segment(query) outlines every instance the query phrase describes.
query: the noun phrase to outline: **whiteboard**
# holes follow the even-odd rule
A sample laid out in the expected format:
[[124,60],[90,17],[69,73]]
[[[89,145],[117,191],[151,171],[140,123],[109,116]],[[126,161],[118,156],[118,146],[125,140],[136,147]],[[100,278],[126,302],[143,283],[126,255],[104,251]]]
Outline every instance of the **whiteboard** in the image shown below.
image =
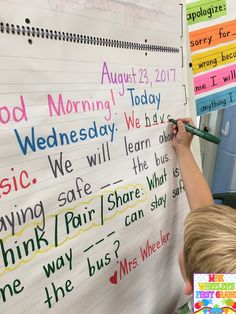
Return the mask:
[[41,0],[34,2],[23,0],[6,1],[0,0],[0,5],[5,8],[0,14],[0,70],[0,146],[1,171],[0,182],[0,233],[0,300],[2,313],[171,313],[181,300],[183,284],[178,268],[177,255],[182,243],[184,217],[188,209],[184,188],[171,142],[172,138],[171,126],[167,119],[189,115],[189,95],[186,77],[186,44],[184,3],[177,1],[151,1]]

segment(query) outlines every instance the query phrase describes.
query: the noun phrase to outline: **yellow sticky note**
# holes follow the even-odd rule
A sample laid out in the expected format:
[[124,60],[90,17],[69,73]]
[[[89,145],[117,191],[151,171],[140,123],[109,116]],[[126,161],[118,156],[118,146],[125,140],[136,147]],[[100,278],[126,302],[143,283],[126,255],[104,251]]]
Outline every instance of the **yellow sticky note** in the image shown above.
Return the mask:
[[206,51],[206,52],[194,55],[192,58],[193,73],[195,74],[209,70],[217,68],[220,66],[227,64],[232,63],[236,61],[236,43],[232,43],[234,44],[227,45],[219,48]]

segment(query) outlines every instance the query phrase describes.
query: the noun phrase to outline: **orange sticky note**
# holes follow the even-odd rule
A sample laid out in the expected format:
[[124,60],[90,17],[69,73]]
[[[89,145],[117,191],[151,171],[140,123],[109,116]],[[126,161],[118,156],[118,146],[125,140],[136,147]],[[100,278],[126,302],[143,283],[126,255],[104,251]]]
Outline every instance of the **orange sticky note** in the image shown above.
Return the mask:
[[236,39],[236,20],[232,20],[227,22],[219,24],[213,26],[190,32],[190,43],[191,51],[196,51],[201,49],[208,48],[215,46],[222,43],[232,41]]

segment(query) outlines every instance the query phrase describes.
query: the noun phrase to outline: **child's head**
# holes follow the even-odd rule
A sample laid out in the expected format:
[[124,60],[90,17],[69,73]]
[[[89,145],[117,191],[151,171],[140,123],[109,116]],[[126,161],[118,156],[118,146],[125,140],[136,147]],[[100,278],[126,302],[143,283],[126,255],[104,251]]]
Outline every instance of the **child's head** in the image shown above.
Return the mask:
[[[191,293],[193,282],[193,273],[236,273],[236,209],[227,206],[219,205],[213,205],[203,208],[193,210],[187,215],[184,228],[184,247],[183,251],[184,273],[186,283],[186,287],[185,291],[187,294]],[[187,282],[189,286],[187,288]]]

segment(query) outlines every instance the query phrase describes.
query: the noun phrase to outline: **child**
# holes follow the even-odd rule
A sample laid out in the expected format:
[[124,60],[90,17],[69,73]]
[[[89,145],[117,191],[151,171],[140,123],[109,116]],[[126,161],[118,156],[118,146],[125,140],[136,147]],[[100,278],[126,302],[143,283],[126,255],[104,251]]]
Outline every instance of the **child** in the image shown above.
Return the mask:
[[[227,206],[219,205],[215,205],[212,196],[210,189],[206,181],[196,163],[190,149],[191,142],[193,137],[190,133],[186,132],[183,121],[193,125],[192,120],[187,118],[178,120],[178,126],[173,125],[173,146],[176,152],[177,157],[189,204],[191,210],[186,218],[184,226],[184,246],[179,255],[179,261],[181,273],[185,282],[184,294],[193,295],[193,277],[194,273],[236,273],[236,209]],[[193,303],[191,298],[188,303],[179,309],[177,313],[184,314],[193,313]]]

